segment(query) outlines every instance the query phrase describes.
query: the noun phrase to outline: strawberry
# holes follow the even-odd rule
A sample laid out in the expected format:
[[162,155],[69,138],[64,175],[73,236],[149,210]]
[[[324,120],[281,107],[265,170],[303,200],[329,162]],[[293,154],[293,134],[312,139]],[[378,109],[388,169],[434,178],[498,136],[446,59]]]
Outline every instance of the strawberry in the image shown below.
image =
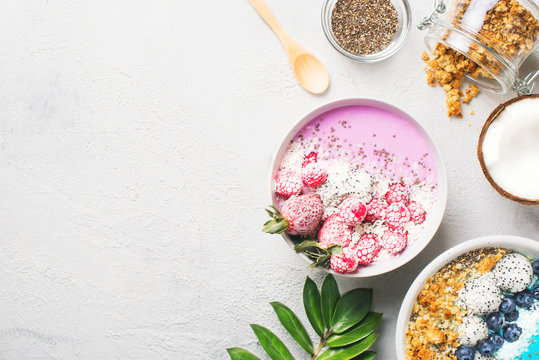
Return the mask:
[[345,224],[338,214],[333,214],[326,219],[319,232],[318,235],[319,242],[322,247],[328,247],[335,244],[339,244],[345,247],[351,242],[352,237],[350,227]]
[[381,249],[381,247],[375,235],[368,233],[363,234],[358,242],[352,250],[356,253],[359,260],[359,264],[366,265],[372,263],[374,259]]
[[410,213],[408,209],[403,202],[397,202],[389,205],[386,210],[385,215],[385,221],[388,226],[392,229],[403,228],[410,220]]
[[304,156],[304,159],[302,164],[302,168],[305,168],[308,164],[313,163],[317,163],[317,153],[315,152],[310,152],[310,153]]
[[381,199],[373,199],[372,201],[367,204],[367,213],[365,219],[366,222],[373,223],[378,220],[382,220],[384,212],[386,206],[385,202]]
[[330,265],[333,270],[340,273],[347,273],[355,271],[357,269],[359,260],[355,252],[350,250],[347,246],[343,251],[341,255],[332,255],[330,261]]
[[404,231],[400,230],[386,230],[382,236],[381,235],[380,243],[383,248],[387,250],[391,253],[395,254],[400,252],[406,248],[408,241],[408,233]]
[[282,197],[287,198],[293,195],[297,195],[301,192],[303,187],[303,183],[300,175],[292,171],[286,171],[280,173],[275,181],[275,192]]
[[411,201],[408,205],[408,209],[410,213],[410,218],[413,223],[417,225],[421,224],[425,221],[426,217],[426,212],[419,203],[415,202],[416,201]]
[[403,184],[399,183],[394,183],[389,186],[389,189],[385,196],[386,201],[389,205],[396,202],[402,202],[406,204],[408,203],[409,199],[409,192]]
[[349,197],[344,200],[339,207],[338,213],[343,220],[346,225],[351,226],[355,226],[364,220],[367,212],[367,206],[359,198]]
[[317,163],[312,162],[303,167],[302,172],[302,181],[308,186],[312,187],[316,187],[324,183],[326,179],[327,175],[327,171]]
[[314,232],[318,225],[323,215],[324,210],[322,202],[318,196],[313,194],[292,196],[284,203],[280,213],[275,207],[271,207],[267,211],[272,218],[264,224],[262,231],[270,233],[275,233],[280,234],[286,232],[292,235],[308,235]]

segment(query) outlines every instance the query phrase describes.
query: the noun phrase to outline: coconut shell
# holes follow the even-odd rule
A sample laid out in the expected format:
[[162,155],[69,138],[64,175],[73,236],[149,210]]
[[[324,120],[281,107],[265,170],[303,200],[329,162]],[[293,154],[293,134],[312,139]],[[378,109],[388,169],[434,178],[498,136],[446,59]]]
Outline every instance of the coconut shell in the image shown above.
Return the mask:
[[539,199],[527,199],[512,194],[503,189],[495,182],[491,176],[485,163],[483,151],[483,142],[489,127],[499,115],[501,113],[510,105],[519,101],[531,98],[539,98],[539,94],[533,94],[531,95],[527,95],[519,96],[501,104],[489,115],[481,131],[477,147],[477,156],[483,173],[493,188],[503,196],[509,199],[525,205],[539,205]]

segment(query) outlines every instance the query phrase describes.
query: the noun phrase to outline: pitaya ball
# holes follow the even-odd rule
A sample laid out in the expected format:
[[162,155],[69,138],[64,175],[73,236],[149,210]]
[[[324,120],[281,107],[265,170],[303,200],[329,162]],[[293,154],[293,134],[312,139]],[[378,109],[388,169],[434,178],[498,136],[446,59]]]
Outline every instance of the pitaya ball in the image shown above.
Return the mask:
[[366,204],[358,198],[353,197],[349,197],[344,200],[339,207],[338,213],[345,223],[349,226],[355,226],[361,222],[362,222],[366,215],[367,209]]
[[480,340],[487,338],[489,333],[487,325],[485,321],[481,317],[474,315],[469,315],[464,318],[461,324],[458,325],[457,329],[458,337],[462,344],[465,345],[474,347]]
[[472,314],[483,315],[496,311],[499,307],[502,301],[502,294],[497,285],[494,276],[490,273],[466,282],[465,286],[462,292],[459,296]]
[[512,253],[504,256],[497,262],[492,271],[496,279],[497,284],[502,291],[513,293],[521,292],[527,288],[531,283],[533,276],[533,269],[528,259],[520,254]]

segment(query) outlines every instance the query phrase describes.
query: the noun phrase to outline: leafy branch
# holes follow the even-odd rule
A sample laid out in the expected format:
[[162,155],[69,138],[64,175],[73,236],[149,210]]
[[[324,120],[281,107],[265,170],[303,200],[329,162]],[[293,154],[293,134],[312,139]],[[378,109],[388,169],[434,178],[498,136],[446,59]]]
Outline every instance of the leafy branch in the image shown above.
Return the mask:
[[[341,296],[335,278],[330,274],[324,279],[320,293],[314,281],[307,277],[303,292],[303,302],[306,314],[310,324],[320,339],[316,348],[302,323],[290,308],[279,302],[270,303],[282,325],[312,360],[372,360],[377,353],[368,350],[378,337],[374,331],[381,322],[382,314],[368,311],[372,304],[373,293],[371,289],[358,288]],[[250,325],[262,347],[272,360],[295,360],[285,345],[271,330],[256,324]],[[242,348],[235,347],[227,349],[231,360],[260,360],[257,356]]]

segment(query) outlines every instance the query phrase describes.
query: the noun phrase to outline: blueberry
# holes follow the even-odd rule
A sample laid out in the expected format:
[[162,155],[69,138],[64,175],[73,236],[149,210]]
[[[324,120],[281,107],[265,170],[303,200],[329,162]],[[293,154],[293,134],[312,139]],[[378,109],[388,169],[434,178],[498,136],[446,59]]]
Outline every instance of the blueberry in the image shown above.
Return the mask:
[[488,328],[494,331],[498,331],[502,329],[503,324],[504,320],[504,315],[499,312],[496,312],[489,314],[487,318],[487,324]]
[[503,329],[503,336],[505,340],[512,343],[518,340],[522,333],[522,329],[518,326],[515,324],[507,324]]
[[532,290],[532,293],[535,299],[538,300],[539,300],[539,285],[535,286]]
[[516,305],[522,308],[526,308],[530,307],[533,303],[534,299],[534,297],[532,293],[529,289],[525,289],[525,290],[516,294],[514,298],[515,298]]
[[496,351],[497,350],[500,349],[503,345],[504,341],[503,337],[500,333],[496,332],[494,332],[489,334],[488,339],[494,346]]
[[492,355],[495,351],[495,345],[492,343],[487,339],[482,339],[484,340],[479,341],[477,345],[477,350],[481,355],[488,356]]
[[535,274],[539,276],[539,259],[537,259],[532,262],[532,264],[533,270]]
[[505,314],[515,311],[516,307],[516,303],[513,297],[507,297],[503,298],[499,308],[500,312],[504,313]]
[[519,317],[519,312],[516,310],[510,313],[506,314],[505,315],[505,321],[508,322],[515,322]]
[[457,358],[457,360],[473,360],[474,358],[474,352],[475,352],[473,348],[465,345],[462,345],[456,350],[455,355]]

